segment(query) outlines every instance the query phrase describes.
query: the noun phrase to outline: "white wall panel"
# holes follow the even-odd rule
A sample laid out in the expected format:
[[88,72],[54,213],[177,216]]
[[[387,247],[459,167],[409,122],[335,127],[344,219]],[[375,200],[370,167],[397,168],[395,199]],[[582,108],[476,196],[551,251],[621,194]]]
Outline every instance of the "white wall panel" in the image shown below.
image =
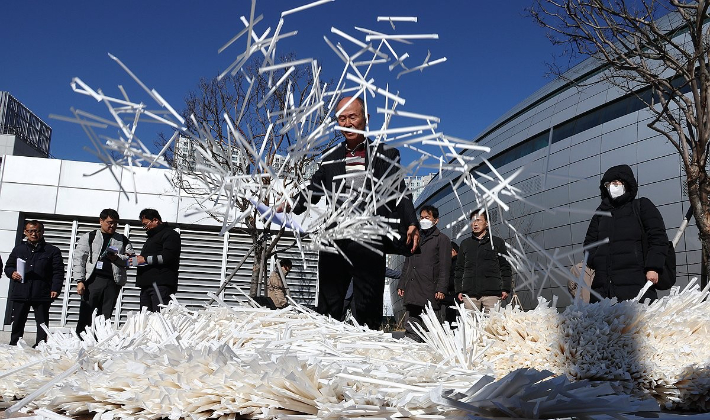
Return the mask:
[[4,210],[17,211],[27,211],[47,213],[54,213],[56,208],[57,186],[22,184],[3,182],[3,186],[0,190],[0,201]]
[[[41,159],[19,156],[8,156],[4,158],[3,183],[19,183],[35,185],[54,186],[58,185],[61,164],[61,160],[45,159]],[[41,163],[41,169],[37,166]]]
[[59,187],[57,193],[57,199],[56,214],[60,214],[74,216],[85,216],[98,218],[101,210],[108,208],[118,209],[119,194],[115,191],[95,190],[80,188]]
[[[119,184],[123,170],[119,167],[111,167],[111,169],[103,165],[88,162],[68,161],[61,161],[61,170],[59,180],[59,186],[75,188],[85,188],[95,190],[104,190],[119,191]],[[112,171],[115,177],[112,175]]]

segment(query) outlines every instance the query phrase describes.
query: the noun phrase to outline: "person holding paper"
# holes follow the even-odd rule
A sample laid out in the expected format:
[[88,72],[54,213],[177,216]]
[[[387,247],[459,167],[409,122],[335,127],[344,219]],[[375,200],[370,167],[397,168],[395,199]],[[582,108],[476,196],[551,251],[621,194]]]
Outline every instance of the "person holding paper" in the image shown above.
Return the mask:
[[73,277],[76,281],[77,294],[81,295],[80,311],[76,331],[79,336],[93,320],[93,311],[97,310],[97,315],[102,315],[107,319],[111,317],[121,289],[126,284],[127,276],[127,261],[134,252],[132,245],[126,236],[116,231],[119,220],[119,215],[115,209],[103,209],[99,216],[100,228],[86,233],[78,239],[72,261],[73,271]]
[[26,239],[12,250],[5,267],[5,274],[11,279],[9,297],[12,304],[12,325],[10,345],[15,345],[23,335],[30,308],[33,309],[37,327],[36,341],[35,346],[41,342],[46,341],[47,335],[41,325],[48,325],[50,305],[61,292],[64,279],[64,264],[61,252],[57,247],[44,241],[44,225],[36,220],[30,220],[25,222],[24,233]]
[[135,256],[135,265],[137,265],[137,278],[136,283],[140,288],[140,308],[147,307],[149,311],[156,312],[160,310],[159,304],[168,304],[171,295],[177,293],[178,283],[178,276],[181,248],[181,238],[179,233],[163,221],[157,210],[148,208],[141,211],[139,217],[148,237],[139,255]]

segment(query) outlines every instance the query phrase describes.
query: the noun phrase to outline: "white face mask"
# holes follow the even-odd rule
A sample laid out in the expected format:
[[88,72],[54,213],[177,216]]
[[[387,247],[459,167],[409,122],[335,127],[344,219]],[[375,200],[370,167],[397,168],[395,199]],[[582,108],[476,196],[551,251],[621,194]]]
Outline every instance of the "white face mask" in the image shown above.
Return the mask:
[[623,184],[620,185],[610,184],[608,188],[609,193],[612,199],[615,199],[621,196],[625,193],[625,189]]
[[420,221],[421,229],[423,230],[427,230],[433,227],[434,225],[434,224],[431,220],[427,219],[421,219]]

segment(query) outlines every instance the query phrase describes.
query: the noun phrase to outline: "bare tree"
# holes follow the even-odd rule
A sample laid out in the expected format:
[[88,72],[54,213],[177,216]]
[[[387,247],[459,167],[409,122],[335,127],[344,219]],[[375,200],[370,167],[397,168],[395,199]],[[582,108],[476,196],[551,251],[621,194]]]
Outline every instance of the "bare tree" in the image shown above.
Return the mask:
[[620,0],[536,0],[529,12],[538,23],[549,30],[549,37],[553,44],[569,46],[572,53],[595,58],[607,67],[602,80],[637,96],[646,103],[653,117],[647,126],[664,136],[675,148],[681,156],[686,175],[688,194],[703,246],[703,262],[707,262],[710,245],[710,180],[707,167],[710,137],[710,26],[705,25],[708,15],[709,1],[647,0],[632,2]]
[[[312,102],[314,88],[318,88],[312,68],[306,66],[296,67],[286,74],[287,68],[261,74],[255,62],[238,72],[221,78],[201,79],[197,88],[185,98],[186,107],[182,113],[191,137],[181,137],[166,156],[175,169],[173,183],[197,199],[206,213],[223,223],[224,230],[243,231],[252,238],[253,252],[253,268],[250,291],[250,296],[256,296],[260,281],[266,282],[267,275],[266,266],[284,232],[283,226],[272,231],[272,219],[262,217],[255,204],[271,206],[278,193],[273,184],[283,183],[282,188],[302,183],[307,176],[317,154],[332,144],[335,139],[306,155],[290,156],[288,148],[294,144],[294,130],[298,129],[289,117],[293,110]],[[325,116],[321,113],[314,113],[309,121],[301,121],[301,125],[319,126]],[[241,188],[229,190],[228,185],[233,182],[241,182]],[[241,217],[230,214],[229,210],[242,212]],[[231,206],[219,206],[225,200],[230,200]],[[292,57],[283,57],[282,61],[292,61]],[[162,145],[167,144],[167,139],[162,135]],[[233,223],[241,218],[243,223]],[[253,185],[244,184],[245,179]]]

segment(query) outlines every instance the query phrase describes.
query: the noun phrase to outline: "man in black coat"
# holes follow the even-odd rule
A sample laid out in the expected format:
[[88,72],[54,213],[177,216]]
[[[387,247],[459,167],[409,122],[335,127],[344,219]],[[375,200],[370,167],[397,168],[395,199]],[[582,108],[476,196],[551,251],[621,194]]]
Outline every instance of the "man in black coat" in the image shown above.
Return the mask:
[[[345,297],[351,280],[353,284],[353,298],[352,305],[353,315],[357,322],[372,329],[379,329],[382,321],[383,299],[385,280],[385,253],[404,252],[406,247],[410,252],[417,248],[419,239],[418,222],[410,194],[398,199],[379,204],[376,210],[376,215],[400,220],[400,232],[404,238],[396,249],[384,241],[366,246],[357,241],[346,239],[337,241],[336,245],[342,253],[320,252],[318,266],[319,278],[318,313],[342,320]],[[372,188],[373,179],[387,183],[387,179],[398,172],[394,164],[400,161],[399,150],[379,144],[376,148],[363,134],[366,128],[367,117],[362,99],[346,97],[339,101],[336,112],[338,124],[343,130],[345,141],[326,152],[320,166],[312,177],[307,191],[300,195],[293,210],[297,215],[305,211],[309,193],[311,203],[316,204],[322,196],[328,195],[338,208],[350,196]],[[396,182],[398,191],[405,191],[404,181],[390,181],[387,185]],[[337,197],[333,195],[334,191],[339,193]]]
[[[596,211],[611,213],[611,217],[594,214],[590,222],[584,242],[584,246],[609,238],[609,242],[589,249],[588,266],[596,271],[591,289],[603,298],[615,297],[621,300],[628,300],[636,297],[647,281],[657,284],[659,275],[662,271],[668,249],[668,240],[662,216],[654,204],[648,198],[639,198],[638,213],[634,208],[634,200],[638,191],[638,184],[629,165],[620,165],[609,168],[600,181],[601,203]],[[651,287],[642,299],[657,299],[657,294],[655,288]],[[590,302],[595,302],[600,299],[593,293],[590,297]],[[644,251],[643,241],[644,230],[648,241]]]
[[[61,252],[56,246],[46,243],[43,236],[44,230],[43,224],[36,220],[30,220],[25,223],[24,232],[26,240],[15,247],[10,254],[5,269],[5,273],[12,281],[10,285],[10,299],[12,303],[12,316],[13,320],[10,345],[16,345],[18,341],[23,335],[30,308],[33,309],[37,327],[36,341],[35,346],[42,341],[46,341],[47,335],[41,324],[48,325],[50,304],[61,292],[64,280],[64,265]],[[24,262],[24,274],[22,268],[18,268],[18,259]]]
[[471,214],[472,236],[464,240],[461,244],[457,259],[455,274],[455,285],[459,300],[462,300],[466,309],[475,309],[489,311],[502,299],[506,299],[511,291],[512,285],[512,267],[505,257],[508,253],[504,241],[498,237],[490,235],[485,211],[475,209]]
[[412,324],[415,323],[426,329],[421,319],[421,315],[427,303],[431,303],[432,307],[435,311],[439,310],[441,302],[444,298],[448,288],[451,260],[451,240],[435,226],[439,220],[439,211],[435,206],[426,205],[421,208],[420,217],[421,235],[419,247],[419,251],[406,258],[397,287],[398,295],[403,298],[406,311],[404,320],[405,330],[405,336],[417,341],[422,341]]
[[144,244],[140,254],[136,257],[138,266],[136,283],[140,290],[140,307],[146,307],[151,311],[156,312],[160,310],[159,305],[168,303],[171,295],[177,293],[178,283],[178,276],[181,248],[181,241],[180,234],[163,221],[157,210],[153,209],[143,209],[139,216],[143,227],[147,232],[148,238]]

